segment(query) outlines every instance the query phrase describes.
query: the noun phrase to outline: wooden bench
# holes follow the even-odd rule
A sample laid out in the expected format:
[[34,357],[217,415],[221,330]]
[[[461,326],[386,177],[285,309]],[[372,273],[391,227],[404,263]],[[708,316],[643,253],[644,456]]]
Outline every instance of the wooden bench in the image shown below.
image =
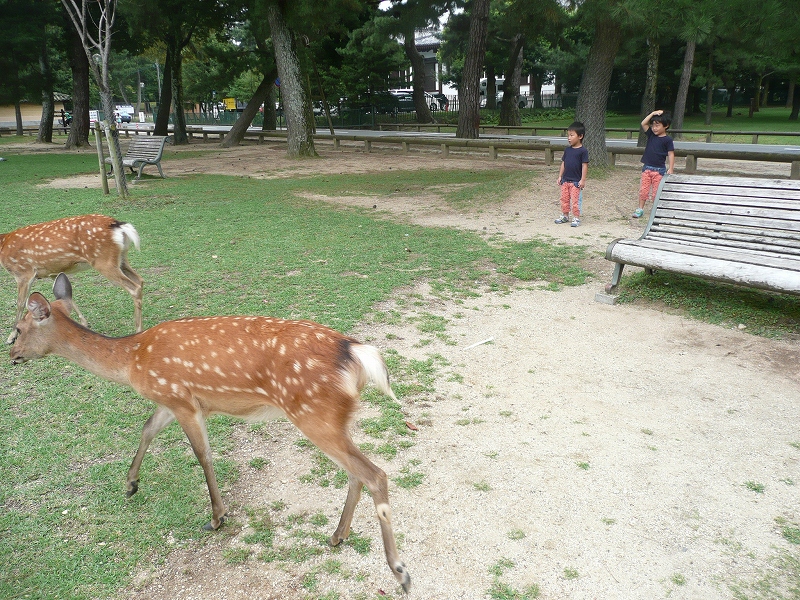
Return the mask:
[[800,294],[800,181],[681,175],[671,175],[662,179],[645,231],[639,239],[618,239],[610,243],[605,257],[616,264],[611,283],[606,286],[606,292],[612,293],[617,289],[625,264],[642,267],[652,274],[655,270],[672,272],[740,285],[785,293]]
[[[135,180],[139,180],[146,165],[156,165],[160,174],[163,179],[164,175],[160,163],[167,136],[137,136],[132,138],[125,154],[122,158],[122,166],[131,168],[131,174],[138,168],[138,173]],[[110,156],[104,160],[108,165],[112,162]]]

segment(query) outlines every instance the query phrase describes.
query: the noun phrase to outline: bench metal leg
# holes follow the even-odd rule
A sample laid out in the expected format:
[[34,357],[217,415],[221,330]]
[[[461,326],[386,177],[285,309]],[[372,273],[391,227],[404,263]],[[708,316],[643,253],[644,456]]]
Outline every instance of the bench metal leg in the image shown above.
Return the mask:
[[161,167],[160,162],[156,162],[158,163],[155,163],[158,169],[161,178],[165,178]]
[[621,279],[622,274],[625,264],[623,263],[616,263],[614,271],[612,277],[611,283],[606,285],[605,289],[606,293],[613,293],[616,289]]

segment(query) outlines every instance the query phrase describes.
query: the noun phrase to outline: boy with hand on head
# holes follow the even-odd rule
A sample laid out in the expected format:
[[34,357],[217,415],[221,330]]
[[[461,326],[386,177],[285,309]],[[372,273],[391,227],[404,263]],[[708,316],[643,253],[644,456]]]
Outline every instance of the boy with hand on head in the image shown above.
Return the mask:
[[572,214],[571,226],[576,227],[580,225],[581,194],[585,186],[588,170],[589,156],[588,151],[582,144],[585,133],[585,128],[582,122],[575,121],[569,127],[567,133],[568,145],[564,151],[558,177],[558,184],[561,188],[560,200],[562,215],[554,221],[558,224],[570,222],[570,210]]
[[[645,117],[641,124],[647,138],[645,150],[641,160],[643,164],[639,194],[639,204],[632,216],[636,218],[642,217],[645,204],[651,197],[655,198],[659,184],[665,174],[673,174],[675,158],[673,139],[666,134],[672,120],[670,116],[662,110],[655,110]],[[665,166],[668,158],[669,166]]]

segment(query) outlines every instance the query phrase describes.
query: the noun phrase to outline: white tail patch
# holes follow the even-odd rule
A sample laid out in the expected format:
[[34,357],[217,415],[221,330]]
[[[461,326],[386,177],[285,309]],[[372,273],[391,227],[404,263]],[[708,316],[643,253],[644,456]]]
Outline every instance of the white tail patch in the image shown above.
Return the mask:
[[350,349],[361,364],[368,381],[373,383],[381,391],[396,401],[397,400],[390,386],[388,372],[386,365],[377,348],[371,345],[363,344],[351,344]]
[[129,249],[131,242],[137,250],[140,250],[140,238],[138,233],[132,224],[128,223],[124,223],[113,231],[113,238],[115,243],[125,250]]

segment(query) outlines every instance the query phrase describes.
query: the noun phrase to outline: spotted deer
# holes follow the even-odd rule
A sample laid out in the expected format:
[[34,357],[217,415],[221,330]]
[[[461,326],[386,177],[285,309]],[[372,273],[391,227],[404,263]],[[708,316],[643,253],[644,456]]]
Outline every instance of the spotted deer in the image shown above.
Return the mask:
[[[55,277],[61,272],[68,273],[94,268],[112,283],[126,290],[134,299],[134,320],[137,333],[142,331],[142,293],[143,279],[128,265],[127,252],[131,245],[139,249],[140,239],[135,228],[131,225],[103,215],[91,214],[60,219],[26,226],[5,234],[0,234],[0,264],[15,277],[18,288],[16,323],[22,319],[30,289],[36,279]],[[88,325],[86,320],[74,304],[74,309],[83,324]],[[14,329],[6,342],[12,344],[16,334]]]
[[107,380],[132,387],[136,392],[157,404],[156,412],[144,423],[140,444],[127,475],[127,497],[138,492],[139,472],[144,455],[155,436],[176,419],[182,427],[205,474],[212,507],[212,519],[203,528],[214,531],[222,525],[226,512],[213,469],[206,422],[208,416],[217,412],[255,422],[285,415],[307,438],[348,473],[349,486],[342,515],[329,543],[335,546],[349,535],[353,514],[365,484],[373,498],[382,533],[386,559],[394,575],[405,591],[410,590],[410,577],[397,552],[391,521],[387,476],[360,451],[350,437],[349,428],[363,386],[370,381],[395,401],[385,364],[377,349],[316,323],[256,316],[200,317],[167,321],[129,337],[111,338],[97,334],[69,318],[72,302],[72,287],[66,275],[60,273],[54,284],[55,301],[49,303],[43,295],[35,291],[26,302],[28,311],[17,326],[18,336],[9,354],[15,365],[51,354],[61,356]]

